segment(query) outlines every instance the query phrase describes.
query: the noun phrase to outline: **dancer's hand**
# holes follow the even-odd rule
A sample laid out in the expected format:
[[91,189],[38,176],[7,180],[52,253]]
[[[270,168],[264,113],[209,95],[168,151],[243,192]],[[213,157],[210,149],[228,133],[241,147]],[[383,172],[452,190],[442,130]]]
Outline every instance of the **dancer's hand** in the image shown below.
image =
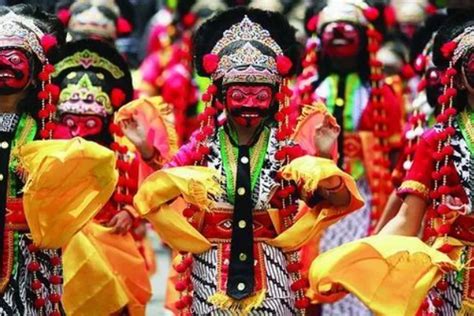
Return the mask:
[[119,212],[114,216],[112,218],[106,225],[108,227],[112,228],[112,233],[117,234],[125,235],[130,229],[132,227],[133,221],[132,216],[125,210],[123,210]]
[[143,121],[138,114],[133,114],[130,118],[123,120],[119,123],[125,136],[132,142],[140,153],[143,159],[147,160],[152,158],[154,154],[154,149],[152,145],[148,143],[147,138],[147,132]]
[[327,158],[331,158],[332,150],[335,143],[340,132],[340,128],[337,124],[334,119],[331,115],[327,113],[324,118],[322,122],[315,127],[316,132],[314,141],[317,152],[319,156]]

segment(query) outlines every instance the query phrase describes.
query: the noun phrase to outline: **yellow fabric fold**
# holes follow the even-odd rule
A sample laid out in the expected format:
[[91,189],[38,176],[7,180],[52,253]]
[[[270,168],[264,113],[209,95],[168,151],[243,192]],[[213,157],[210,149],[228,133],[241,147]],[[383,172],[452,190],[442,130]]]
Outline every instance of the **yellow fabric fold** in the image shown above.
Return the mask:
[[74,236],[63,252],[64,290],[62,301],[67,315],[109,315],[114,312],[118,311],[125,307],[128,301],[127,293],[104,257],[94,240],[91,239],[89,235],[81,231]]
[[415,315],[420,305],[430,289],[435,285],[446,271],[458,269],[455,263],[446,255],[428,246],[416,237],[394,236],[381,236],[377,235],[345,244],[322,254],[313,261],[309,273],[310,288],[306,295],[315,302],[333,302],[343,297],[347,292],[337,290],[341,287],[356,296],[377,315],[403,315],[410,316]]
[[130,315],[139,316],[145,314],[145,307],[151,296],[151,287],[144,259],[139,252],[131,234],[123,235],[112,234],[110,229],[91,221],[79,234],[74,237],[64,251],[63,258],[65,282],[63,300],[67,315],[109,315],[127,305]]
[[162,240],[175,250],[179,251],[190,252],[195,254],[205,252],[211,248],[211,243],[198,231],[177,211],[167,204],[163,204],[157,212],[148,213],[145,217],[154,227],[156,232],[157,232]]
[[299,248],[319,234],[326,228],[334,223],[349,213],[354,211],[362,207],[364,203],[353,178],[345,172],[341,171],[333,161],[328,159],[310,156],[304,156],[294,160],[289,164],[282,168],[281,173],[285,179],[294,181],[299,185],[301,185],[305,195],[312,195],[317,189],[320,181],[333,176],[340,176],[351,195],[350,203],[345,207],[335,207],[326,202],[319,203],[316,207],[310,210],[298,219],[291,227],[268,242],[271,245],[288,250],[294,250]]
[[112,151],[94,142],[86,141],[80,138],[76,138],[69,140],[57,140],[35,141],[20,147],[18,153],[21,167],[27,175],[23,199],[25,215],[35,244],[43,248],[59,248],[67,244],[71,237],[96,215],[113,194],[118,177],[118,173],[115,169],[115,157]]
[[217,179],[218,174],[216,170],[211,168],[196,166],[188,166],[184,167],[178,167],[165,169],[157,171],[145,179],[134,198],[134,204],[136,209],[142,216],[146,215],[152,211],[156,211],[161,205],[171,201],[177,197],[182,196],[186,202],[193,204],[202,209],[207,209],[212,205],[212,201],[209,199],[208,194],[216,195],[221,194],[221,188]]

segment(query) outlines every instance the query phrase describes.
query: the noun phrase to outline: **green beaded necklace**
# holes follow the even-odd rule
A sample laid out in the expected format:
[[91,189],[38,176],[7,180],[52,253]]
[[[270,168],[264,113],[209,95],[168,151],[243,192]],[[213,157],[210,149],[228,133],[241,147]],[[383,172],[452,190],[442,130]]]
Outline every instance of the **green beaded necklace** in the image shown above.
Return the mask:
[[472,157],[474,154],[474,130],[473,126],[474,118],[474,113],[472,112],[468,113],[467,111],[463,111],[458,117],[458,123],[462,134],[467,144],[467,145]]
[[[224,170],[226,174],[226,191],[230,202],[234,205],[235,199],[235,177],[237,161],[238,153],[238,148],[232,144],[229,138],[230,137],[235,141],[238,137],[232,129],[228,132],[232,135],[228,135],[222,127],[218,132],[218,136],[220,147],[220,152]],[[254,190],[262,169],[268,146],[269,141],[270,129],[265,126],[258,140],[250,149],[251,177],[251,190]],[[254,158],[254,154],[257,154],[256,159]]]
[[[355,100],[355,95],[362,83],[359,77],[356,73],[352,73],[347,76],[344,94],[345,95],[344,114],[344,130],[348,131],[352,131],[356,128],[355,124],[353,120],[353,112]],[[341,106],[336,104],[337,88],[339,79],[339,75],[333,74],[328,77],[329,81],[329,91],[328,96],[326,101],[326,105],[330,113],[334,113],[335,106]]]

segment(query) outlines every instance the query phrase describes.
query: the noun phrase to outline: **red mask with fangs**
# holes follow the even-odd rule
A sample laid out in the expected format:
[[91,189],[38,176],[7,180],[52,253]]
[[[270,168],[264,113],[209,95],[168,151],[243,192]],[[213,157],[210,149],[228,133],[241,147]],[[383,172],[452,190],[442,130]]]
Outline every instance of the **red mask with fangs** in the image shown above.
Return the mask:
[[233,85],[228,87],[226,94],[226,105],[227,111],[231,119],[238,125],[246,127],[254,127],[259,125],[269,114],[270,107],[273,100],[273,92],[271,87],[264,85]]
[[7,95],[17,93],[23,90],[28,86],[30,79],[30,64],[26,53],[19,49],[15,49],[6,49],[0,50],[0,94]]
[[343,22],[331,22],[324,27],[322,34],[322,45],[323,53],[331,57],[339,58],[354,57],[356,56],[359,50],[360,42],[360,38],[358,30],[351,24]]

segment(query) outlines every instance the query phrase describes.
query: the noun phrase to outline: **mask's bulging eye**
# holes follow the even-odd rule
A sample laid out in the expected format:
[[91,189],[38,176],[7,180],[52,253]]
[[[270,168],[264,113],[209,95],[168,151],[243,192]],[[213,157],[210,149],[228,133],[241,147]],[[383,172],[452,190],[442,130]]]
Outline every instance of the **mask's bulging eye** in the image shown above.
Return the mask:
[[85,101],[86,103],[90,103],[94,102],[94,95],[92,94],[88,94],[86,97]]
[[231,98],[235,101],[239,101],[237,102],[243,101],[244,97],[243,93],[239,91],[235,91],[231,93]]
[[264,92],[260,92],[257,96],[257,100],[260,101],[264,101],[268,100],[269,96],[269,95],[265,90]]
[[75,123],[73,119],[69,118],[65,120],[66,126],[71,127],[75,126]]
[[15,54],[11,56],[10,55],[9,60],[12,64],[17,65],[21,63],[21,58],[17,55]]
[[70,99],[71,101],[75,102],[79,101],[80,97],[79,93],[75,92],[76,93],[73,93]]
[[89,128],[93,128],[97,126],[97,124],[95,120],[91,119],[89,119],[88,121],[87,119],[86,126]]
[[324,31],[330,33],[328,32],[333,32],[336,27],[336,23],[332,22],[334,23],[329,23],[326,27]]
[[355,30],[353,26],[349,24],[345,24],[344,26],[344,30],[348,32],[351,32]]

